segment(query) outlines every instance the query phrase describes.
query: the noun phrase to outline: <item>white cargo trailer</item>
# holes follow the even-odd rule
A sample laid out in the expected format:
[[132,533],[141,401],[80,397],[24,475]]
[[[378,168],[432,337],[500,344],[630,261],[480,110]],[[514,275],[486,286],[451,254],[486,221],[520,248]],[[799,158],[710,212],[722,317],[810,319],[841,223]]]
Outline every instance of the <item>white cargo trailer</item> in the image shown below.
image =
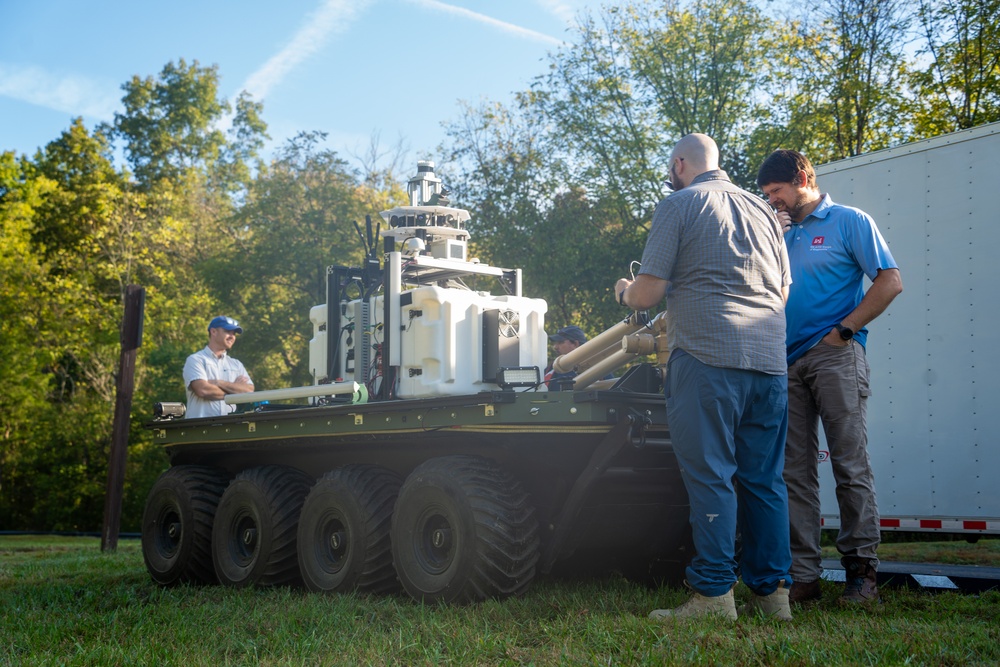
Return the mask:
[[[869,325],[868,357],[872,373],[872,392],[868,410],[869,453],[874,467],[882,530],[1000,535],[1000,297],[1000,204],[1000,122],[979,127],[827,164],[817,168],[819,188],[836,202],[860,208],[874,217],[900,268],[904,290],[884,314]],[[839,528],[839,516],[830,464],[821,462],[821,493],[824,527]]]

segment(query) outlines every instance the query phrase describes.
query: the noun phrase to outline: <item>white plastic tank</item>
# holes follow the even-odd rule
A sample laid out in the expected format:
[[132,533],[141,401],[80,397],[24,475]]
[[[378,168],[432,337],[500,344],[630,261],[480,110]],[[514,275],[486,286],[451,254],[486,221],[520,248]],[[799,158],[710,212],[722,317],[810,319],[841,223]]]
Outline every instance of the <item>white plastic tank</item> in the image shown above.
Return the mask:
[[327,304],[311,307],[309,317],[313,327],[313,336],[309,342],[309,366],[314,385],[327,376]]
[[470,394],[497,388],[495,377],[497,366],[536,366],[542,370],[546,363],[547,343],[543,320],[548,307],[545,300],[510,296],[494,296],[473,291],[428,286],[408,291],[410,303],[401,308],[401,363],[397,396],[404,398]]

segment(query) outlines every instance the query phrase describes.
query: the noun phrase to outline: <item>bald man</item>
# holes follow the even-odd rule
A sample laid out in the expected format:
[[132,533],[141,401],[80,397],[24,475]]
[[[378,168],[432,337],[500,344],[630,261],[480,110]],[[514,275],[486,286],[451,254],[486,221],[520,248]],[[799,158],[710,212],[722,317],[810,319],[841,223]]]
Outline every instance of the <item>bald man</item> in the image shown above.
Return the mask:
[[754,597],[739,609],[739,614],[761,614],[787,620],[792,618],[788,600],[790,555],[787,492],[782,476],[787,422],[787,398],[784,306],[791,278],[780,223],[771,208],[760,198],[733,185],[720,166],[717,144],[705,134],[690,134],[679,140],[670,157],[670,177],[674,191],[656,206],[640,272],[634,282],[621,278],[614,289],[620,304],[635,310],[654,308],[666,295],[672,351],[663,385],[673,448],[679,461],[690,504],[689,518],[696,552],[685,574],[694,596],[678,608],[652,611],[649,618],[664,619],[715,614],[734,620],[738,616],[732,590],[736,583],[735,538],[739,521],[743,544],[739,571]]

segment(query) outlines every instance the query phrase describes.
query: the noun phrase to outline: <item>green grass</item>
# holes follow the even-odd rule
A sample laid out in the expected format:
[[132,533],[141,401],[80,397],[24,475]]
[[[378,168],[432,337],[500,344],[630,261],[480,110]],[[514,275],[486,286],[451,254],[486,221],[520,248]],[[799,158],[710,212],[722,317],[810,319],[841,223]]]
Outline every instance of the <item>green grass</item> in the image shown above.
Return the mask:
[[[879,548],[880,559],[900,562],[928,562],[952,565],[976,565],[992,567],[1000,567],[1000,539],[982,539],[975,543],[969,543],[961,539],[945,542],[935,541],[919,541],[899,543],[893,542],[889,543],[883,542]],[[824,549],[824,558],[839,558],[835,548]]]
[[[521,598],[464,607],[422,606],[403,597],[324,596],[291,589],[233,589],[216,586],[161,588],[153,584],[145,571],[138,541],[121,541],[118,553],[101,554],[97,538],[0,537],[0,665],[721,665],[992,665],[1000,662],[1000,594],[931,593],[889,589],[882,592],[886,603],[876,610],[838,608],[839,585],[824,581],[824,599],[818,604],[798,611],[791,625],[751,617],[732,623],[714,618],[661,624],[645,619],[651,608],[679,605],[687,595],[678,589],[649,590],[618,578],[569,582],[542,578]],[[1000,541],[984,541],[974,546],[994,556]],[[736,595],[744,599],[749,592],[740,585]]]

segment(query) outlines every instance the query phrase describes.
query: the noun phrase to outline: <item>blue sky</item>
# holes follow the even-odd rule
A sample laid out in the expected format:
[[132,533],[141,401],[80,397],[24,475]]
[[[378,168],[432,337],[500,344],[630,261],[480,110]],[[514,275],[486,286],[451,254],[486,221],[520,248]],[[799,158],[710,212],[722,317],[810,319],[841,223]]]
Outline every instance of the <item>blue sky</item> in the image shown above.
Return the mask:
[[90,128],[120,111],[121,85],[134,76],[156,76],[167,62],[182,59],[220,67],[221,94],[232,102],[244,88],[262,103],[274,147],[303,129],[328,132],[327,146],[345,156],[366,153],[374,132],[385,149],[403,140],[410,158],[439,158],[435,150],[444,137],[440,122],[460,117],[459,99],[474,103],[483,98],[507,102],[547,68],[546,56],[571,36],[567,32],[579,12],[622,3],[609,0],[174,0],[164,3],[117,0],[0,0],[0,150],[32,155],[36,149],[53,140],[79,115]]

